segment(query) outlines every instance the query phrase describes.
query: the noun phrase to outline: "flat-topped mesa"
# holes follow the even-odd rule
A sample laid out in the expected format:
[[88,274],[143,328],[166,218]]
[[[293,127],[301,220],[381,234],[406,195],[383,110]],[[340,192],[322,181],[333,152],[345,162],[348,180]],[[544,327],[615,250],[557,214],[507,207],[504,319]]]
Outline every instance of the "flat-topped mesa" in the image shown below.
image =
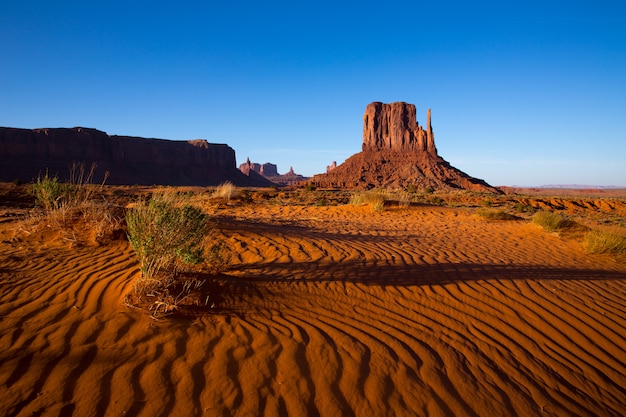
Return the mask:
[[431,113],[428,109],[426,130],[417,123],[415,105],[403,102],[396,102],[388,104],[377,102],[373,102],[366,107],[364,118],[363,142],[362,147],[363,151],[375,151],[387,149],[397,151],[425,152],[433,155],[437,155],[431,124]]
[[86,164],[86,169],[94,162],[97,166],[94,178],[102,178],[108,170],[107,184],[177,185],[209,186],[229,181],[238,186],[265,186],[276,185],[260,176],[245,176],[236,168],[235,150],[225,144],[210,143],[203,139],[183,141],[113,135],[94,129],[80,127],[66,128],[21,129],[0,127],[0,181],[31,181],[45,173],[66,182],[73,164]]

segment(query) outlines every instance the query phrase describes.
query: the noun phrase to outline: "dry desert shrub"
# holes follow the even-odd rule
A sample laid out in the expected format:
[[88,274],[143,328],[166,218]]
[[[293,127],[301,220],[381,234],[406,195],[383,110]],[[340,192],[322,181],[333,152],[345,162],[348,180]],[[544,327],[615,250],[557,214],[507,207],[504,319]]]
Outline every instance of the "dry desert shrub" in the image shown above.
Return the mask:
[[384,207],[387,196],[386,192],[383,190],[372,190],[365,192],[354,192],[350,198],[350,204],[352,205],[361,206],[366,205],[370,207],[373,212],[379,212],[384,210]]
[[542,227],[547,231],[551,232],[560,230],[565,228],[569,226],[571,222],[570,222],[563,216],[559,214],[548,211],[542,211],[539,211],[532,216],[532,222]]
[[588,253],[603,254],[622,254],[626,253],[626,237],[614,233],[594,230],[590,230],[585,236],[583,242],[583,247]]
[[20,230],[30,233],[36,232],[43,227],[60,231],[64,238],[72,242],[91,241],[95,243],[108,236],[113,236],[122,229],[123,217],[123,211],[118,206],[108,199],[103,191],[108,174],[106,172],[101,185],[91,184],[96,165],[92,164],[90,170],[86,171],[83,164],[73,164],[71,168],[68,182],[60,182],[56,176],[52,177],[47,172],[32,184],[30,192],[34,197],[37,208],[32,211],[26,220],[21,223]]
[[222,199],[228,202],[233,198],[235,198],[237,193],[236,187],[229,181],[227,181],[217,186],[212,196],[216,198]]
[[209,216],[193,205],[189,203],[189,196],[171,192],[155,194],[148,200],[141,200],[126,210],[127,235],[130,243],[138,258],[141,274],[140,278],[134,282],[132,295],[126,298],[128,305],[147,305],[154,318],[173,312],[182,304],[188,301],[194,292],[198,292],[205,281],[187,273],[196,265],[203,264],[207,270],[214,273],[227,267],[229,259],[225,254],[224,245],[220,243],[212,243],[206,252],[205,245],[211,229]]
[[185,264],[197,264],[203,260],[203,253],[202,242],[208,229],[207,217],[202,211],[195,207],[180,201],[173,192],[168,194],[155,194],[149,201],[141,200],[126,211],[127,232],[129,241],[138,258],[143,279],[159,281],[159,286],[167,287],[167,273],[176,271],[176,267],[181,262]]
[[476,211],[476,215],[487,220],[518,220],[519,218],[502,210],[484,209],[479,209]]

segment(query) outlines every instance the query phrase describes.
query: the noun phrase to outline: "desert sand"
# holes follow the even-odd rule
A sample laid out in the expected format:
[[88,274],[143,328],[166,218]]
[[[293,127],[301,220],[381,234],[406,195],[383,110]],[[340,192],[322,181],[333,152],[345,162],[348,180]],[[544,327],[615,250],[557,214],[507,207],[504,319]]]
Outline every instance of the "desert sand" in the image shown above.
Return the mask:
[[626,262],[610,256],[585,254],[578,241],[548,232],[526,220],[488,221],[477,216],[472,208],[425,205],[389,207],[379,212],[347,204],[321,206],[282,204],[276,200],[221,205],[214,213],[219,236],[232,250],[231,268],[205,284],[211,288],[209,306],[193,313],[154,320],[146,312],[124,306],[124,297],[139,274],[137,259],[125,238],[87,245],[53,232],[15,233],[23,209],[3,207],[0,230],[0,415],[9,416],[491,416],[622,416],[626,409]]

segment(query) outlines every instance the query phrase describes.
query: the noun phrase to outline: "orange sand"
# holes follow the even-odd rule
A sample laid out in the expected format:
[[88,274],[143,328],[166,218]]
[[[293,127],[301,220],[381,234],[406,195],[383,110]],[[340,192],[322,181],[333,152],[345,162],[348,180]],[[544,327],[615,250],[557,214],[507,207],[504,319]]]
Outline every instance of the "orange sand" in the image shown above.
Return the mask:
[[122,300],[138,273],[136,258],[124,240],[101,246],[79,246],[63,241],[30,236],[14,242],[6,238],[14,222],[0,222],[0,268],[0,416],[44,416],[257,416],[477,416],[618,416],[626,414],[626,265],[606,256],[586,255],[577,242],[565,240],[525,221],[491,222],[477,218],[469,209],[434,207],[391,208],[377,214],[354,206],[300,207],[253,203],[219,210],[220,231],[234,252],[233,268],[222,277],[211,296],[215,307],[207,314],[154,321],[146,313],[124,307]]

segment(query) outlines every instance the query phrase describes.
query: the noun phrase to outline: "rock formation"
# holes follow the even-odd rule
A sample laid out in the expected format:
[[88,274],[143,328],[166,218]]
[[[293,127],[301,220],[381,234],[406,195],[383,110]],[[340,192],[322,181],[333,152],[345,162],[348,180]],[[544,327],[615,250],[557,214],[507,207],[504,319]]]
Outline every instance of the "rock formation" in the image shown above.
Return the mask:
[[269,163],[262,164],[251,162],[249,158],[247,158],[246,162],[239,166],[240,171],[246,175],[250,175],[250,173],[256,173],[278,185],[292,185],[307,179],[307,178],[294,172],[293,167],[290,167],[290,171],[285,174],[279,174],[275,164]]
[[401,152],[427,152],[436,156],[437,152],[434,142],[434,138],[430,121],[430,108],[428,112],[426,130],[417,123],[415,105],[401,102],[386,104],[378,102],[373,102],[368,105],[364,114],[363,151],[375,151],[389,149]]
[[434,140],[434,136],[431,124],[431,113],[429,108],[425,128],[419,125],[416,119],[416,110],[413,104],[399,102],[388,104],[374,102],[367,105],[364,117],[364,125],[362,151],[347,159],[344,163],[325,173],[314,176],[309,182],[318,187],[364,189],[389,187],[390,188],[405,188],[411,185],[423,189],[429,187],[446,190],[457,189],[491,192],[500,192],[482,180],[474,178],[453,167],[438,155]]
[[94,176],[96,181],[104,177],[104,173],[108,171],[107,184],[172,185],[217,185],[226,181],[242,186],[265,186],[271,183],[259,175],[245,176],[236,168],[235,151],[226,144],[212,144],[204,140],[177,141],[123,136],[109,136],[104,132],[94,129],[77,127],[73,128],[56,128],[34,129],[0,128],[0,181],[11,181],[15,180],[30,181],[47,172],[51,176],[58,176],[60,180],[66,180],[72,164],[84,164],[87,168],[95,163],[97,167]]

